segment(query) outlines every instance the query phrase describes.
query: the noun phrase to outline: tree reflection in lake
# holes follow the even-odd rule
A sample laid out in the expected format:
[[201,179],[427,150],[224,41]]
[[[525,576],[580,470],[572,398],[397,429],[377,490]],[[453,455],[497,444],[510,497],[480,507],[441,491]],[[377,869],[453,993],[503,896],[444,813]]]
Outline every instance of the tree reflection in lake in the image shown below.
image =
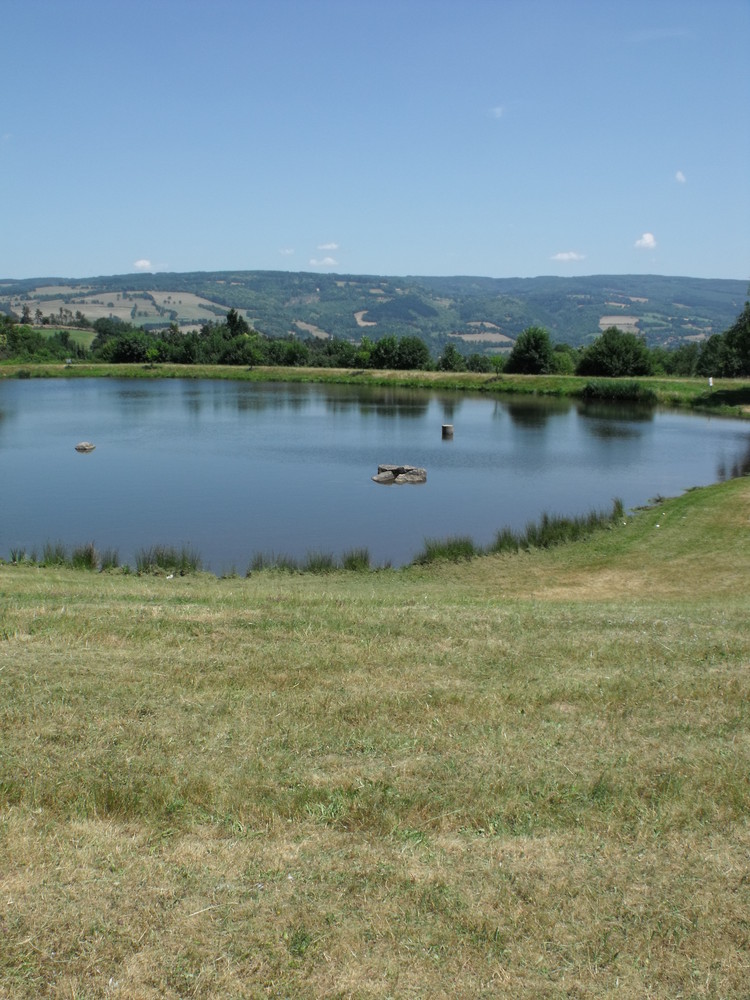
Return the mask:
[[[13,473],[0,476],[0,556],[14,547],[40,548],[50,539],[72,546],[92,540],[101,548],[118,548],[121,561],[132,564],[135,550],[153,545],[192,546],[217,573],[227,566],[245,567],[256,552],[271,550],[299,558],[313,549],[335,553],[367,546],[374,564],[406,562],[422,548],[425,539],[469,534],[478,545],[489,544],[502,526],[520,529],[546,512],[568,516],[611,507],[613,497],[621,497],[626,507],[639,506],[656,494],[671,495],[747,469],[750,458],[746,423],[672,412],[551,399],[505,398],[396,388],[157,379],[139,384],[122,380],[35,380],[0,382],[0,467]],[[409,464],[428,469],[426,486],[381,489],[369,478],[382,463]],[[79,440],[95,440],[97,449],[83,462],[72,446]],[[442,423],[454,423],[455,437],[447,448],[440,432]]]

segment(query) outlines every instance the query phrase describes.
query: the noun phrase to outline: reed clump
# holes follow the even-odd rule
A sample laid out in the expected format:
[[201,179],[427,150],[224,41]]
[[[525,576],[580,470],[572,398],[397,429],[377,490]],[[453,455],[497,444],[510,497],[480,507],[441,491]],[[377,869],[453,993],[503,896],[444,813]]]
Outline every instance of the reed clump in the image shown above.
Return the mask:
[[504,528],[498,534],[494,545],[488,551],[499,552],[516,550],[542,549],[577,541],[590,537],[595,532],[610,528],[624,520],[625,510],[621,499],[615,498],[611,511],[590,511],[587,515],[573,516],[563,516],[544,513],[538,522],[529,522],[523,532],[515,533]]
[[101,551],[100,564],[102,571],[112,570],[120,568],[120,559],[118,550],[114,548],[107,548]]
[[42,563],[46,566],[61,566],[69,564],[69,560],[67,550],[64,544],[60,542],[48,542],[44,544],[42,552]]
[[141,549],[136,552],[135,559],[136,571],[139,575],[159,573],[171,573],[183,576],[192,573],[198,573],[202,568],[202,560],[199,554],[190,546],[175,547],[163,545],[156,545],[151,547]]
[[341,565],[343,569],[354,572],[368,572],[371,568],[371,557],[368,547],[359,547],[344,552],[341,558]]
[[91,571],[96,571],[99,567],[99,555],[93,542],[89,542],[82,545],[76,546],[72,550],[70,561],[70,565],[75,569],[83,569]]
[[425,539],[424,547],[413,559],[413,565],[424,565],[438,561],[447,561],[456,562],[471,559],[482,553],[469,536],[450,536],[444,539]]
[[304,558],[300,560],[287,555],[270,552],[259,552],[254,555],[248,567],[247,575],[264,571],[275,571],[286,573],[324,574],[333,572],[338,569],[344,569],[353,572],[367,572],[372,568],[369,550],[364,546],[345,551],[339,560],[331,553],[315,550],[308,552]]
[[425,565],[432,562],[447,561],[455,562],[489,554],[545,549],[590,537],[593,533],[611,528],[625,519],[625,510],[621,499],[616,498],[610,511],[592,511],[582,516],[563,516],[544,513],[538,522],[529,522],[521,532],[506,526],[500,529],[492,543],[486,547],[477,546],[468,536],[454,536],[443,539],[426,539],[423,550],[413,559],[413,565]]

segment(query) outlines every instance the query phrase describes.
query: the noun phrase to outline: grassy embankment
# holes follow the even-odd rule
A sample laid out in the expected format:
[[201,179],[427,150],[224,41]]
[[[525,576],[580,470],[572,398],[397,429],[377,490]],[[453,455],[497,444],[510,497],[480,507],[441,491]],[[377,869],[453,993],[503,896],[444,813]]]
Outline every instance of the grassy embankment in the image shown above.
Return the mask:
[[0,565],[0,996],[11,998],[344,997],[747,998],[750,979],[750,688],[749,663],[750,479],[744,478],[685,494],[582,542],[542,551],[373,573],[338,572],[322,577],[267,572],[243,579],[141,577]]
[[500,375],[469,373],[385,371],[320,368],[259,367],[250,369],[238,366],[202,365],[114,365],[79,362],[72,365],[4,362],[0,365],[0,377],[99,377],[216,379],[271,382],[320,382],[383,386],[395,386],[566,397],[586,396],[586,387],[595,384],[605,399],[628,399],[628,390],[634,386],[639,390],[636,395],[662,405],[699,409],[735,416],[750,416],[750,379],[717,379],[710,390],[705,379],[645,377],[615,380],[553,375],[548,376]]

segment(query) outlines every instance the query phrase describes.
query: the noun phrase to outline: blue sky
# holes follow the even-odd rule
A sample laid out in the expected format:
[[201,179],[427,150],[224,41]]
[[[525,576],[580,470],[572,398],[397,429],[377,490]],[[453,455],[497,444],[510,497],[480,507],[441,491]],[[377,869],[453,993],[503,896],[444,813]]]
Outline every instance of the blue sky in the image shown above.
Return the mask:
[[750,0],[211,0],[2,0],[3,86],[0,101],[0,277],[79,277],[144,270],[165,271],[275,269],[363,274],[512,276],[647,273],[748,279],[750,271]]

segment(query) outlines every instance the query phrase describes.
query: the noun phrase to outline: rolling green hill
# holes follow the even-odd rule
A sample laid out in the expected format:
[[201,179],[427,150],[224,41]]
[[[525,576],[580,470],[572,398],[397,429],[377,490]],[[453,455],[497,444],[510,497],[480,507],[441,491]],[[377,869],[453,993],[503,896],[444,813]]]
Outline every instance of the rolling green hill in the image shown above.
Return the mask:
[[644,336],[650,345],[675,346],[686,340],[703,338],[728,328],[742,308],[748,290],[744,281],[646,275],[615,275],[572,278],[399,277],[267,271],[242,271],[113,275],[82,279],[40,278],[0,281],[0,310],[33,319],[40,313],[63,325],[80,313],[91,321],[111,315],[148,328],[163,327],[174,321],[185,329],[223,316],[230,307],[239,310],[256,329],[270,336],[332,336],[356,340],[366,335],[374,340],[389,334],[420,336],[436,351],[451,338],[459,338],[476,351],[503,350],[529,325],[545,326],[554,340],[579,346],[590,341],[612,324]]

